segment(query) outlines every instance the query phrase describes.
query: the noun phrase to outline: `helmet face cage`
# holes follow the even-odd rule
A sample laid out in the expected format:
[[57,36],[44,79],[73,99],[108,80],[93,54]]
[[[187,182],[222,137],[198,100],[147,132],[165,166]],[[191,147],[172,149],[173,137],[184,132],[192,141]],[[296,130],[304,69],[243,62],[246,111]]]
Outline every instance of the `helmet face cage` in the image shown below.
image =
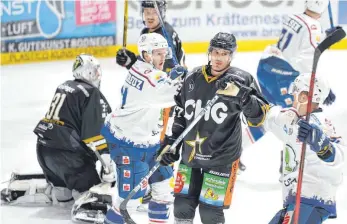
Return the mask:
[[141,0],[141,8],[140,12],[143,19],[144,8],[155,8],[155,6],[154,2],[156,2],[159,10],[160,15],[163,21],[165,21],[166,11],[167,7],[166,5],[166,1],[151,1]]

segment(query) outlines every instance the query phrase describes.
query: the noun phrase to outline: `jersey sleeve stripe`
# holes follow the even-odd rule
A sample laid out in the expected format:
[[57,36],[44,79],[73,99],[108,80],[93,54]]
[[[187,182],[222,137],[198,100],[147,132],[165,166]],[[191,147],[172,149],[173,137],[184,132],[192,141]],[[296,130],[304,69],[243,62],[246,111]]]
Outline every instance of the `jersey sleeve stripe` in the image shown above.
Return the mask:
[[96,150],[102,150],[106,148],[107,148],[107,144],[106,143],[101,145],[100,145],[96,147]]
[[131,70],[132,71],[136,73],[144,78],[148,81],[151,86],[155,87],[155,84],[153,83],[152,82],[149,78],[149,77],[145,75],[140,73],[140,72],[136,70],[132,67],[130,68]]
[[312,36],[311,31],[308,25],[302,18],[297,15],[294,16],[296,17],[304,23],[308,30],[309,34],[310,43],[314,49],[315,48],[317,47],[313,44],[312,40]]

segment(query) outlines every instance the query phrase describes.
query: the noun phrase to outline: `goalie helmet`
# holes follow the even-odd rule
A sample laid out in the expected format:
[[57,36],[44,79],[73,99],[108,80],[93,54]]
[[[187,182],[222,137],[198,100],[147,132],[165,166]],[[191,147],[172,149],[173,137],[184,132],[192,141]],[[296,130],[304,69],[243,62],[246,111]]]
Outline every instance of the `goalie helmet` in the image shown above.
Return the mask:
[[[314,89],[312,98],[312,102],[320,104],[323,104],[326,99],[331,91],[330,90],[329,84],[324,80],[316,77],[315,80],[314,85]],[[308,73],[304,73],[299,75],[290,86],[288,92],[288,93],[292,95],[295,94],[299,94],[302,92],[309,92],[311,76],[312,75]]]
[[76,57],[76,58],[75,62],[74,62],[72,70],[74,78],[77,79],[83,80],[89,83],[98,88],[100,87],[101,76],[102,76],[100,65],[99,61],[94,57],[91,55],[85,54],[81,54]]
[[321,0],[317,1],[311,0],[306,0],[305,3],[305,9],[307,9],[311,11],[316,13],[321,14],[325,11],[328,6],[329,2],[329,0]]
[[236,51],[237,47],[236,39],[234,35],[230,33],[219,32],[211,39],[208,50],[209,54],[213,49],[214,48],[218,48],[230,51],[232,53],[234,53]]
[[155,8],[155,6],[154,2],[156,2],[159,10],[160,15],[163,21],[165,21],[166,12],[167,6],[166,1],[164,0],[159,1],[141,0],[141,12],[143,15],[144,9],[145,8]]
[[150,33],[146,34],[142,34],[139,39],[138,44],[138,50],[141,57],[141,58],[145,60],[143,54],[145,52],[149,54],[150,56],[151,54],[152,56],[153,50],[160,49],[167,49],[168,55],[167,53],[167,58],[170,58],[171,55],[169,49],[167,40],[161,35],[156,33]]

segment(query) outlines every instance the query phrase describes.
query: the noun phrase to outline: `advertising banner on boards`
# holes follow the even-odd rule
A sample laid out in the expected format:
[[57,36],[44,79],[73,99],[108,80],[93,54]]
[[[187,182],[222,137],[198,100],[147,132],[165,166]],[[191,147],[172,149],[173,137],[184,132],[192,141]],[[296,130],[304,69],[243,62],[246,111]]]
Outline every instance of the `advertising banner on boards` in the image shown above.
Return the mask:
[[11,0],[9,1],[1,1],[1,44],[2,64],[6,64],[19,63],[29,61],[40,61],[66,59],[73,57],[80,52],[92,53],[96,56],[112,56],[108,49],[116,44],[116,1],[109,0],[97,1],[30,0],[15,1]]

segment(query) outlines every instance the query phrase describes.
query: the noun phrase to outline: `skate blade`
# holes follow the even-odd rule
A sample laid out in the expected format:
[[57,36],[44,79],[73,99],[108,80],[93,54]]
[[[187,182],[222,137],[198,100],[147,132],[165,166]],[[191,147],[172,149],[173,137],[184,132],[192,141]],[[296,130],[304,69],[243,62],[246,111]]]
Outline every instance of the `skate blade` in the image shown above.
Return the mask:
[[83,210],[81,211],[77,211],[76,214],[73,215],[72,219],[74,222],[85,223],[93,223],[100,224],[104,223],[104,218],[105,218],[104,214],[100,211],[90,210]]

